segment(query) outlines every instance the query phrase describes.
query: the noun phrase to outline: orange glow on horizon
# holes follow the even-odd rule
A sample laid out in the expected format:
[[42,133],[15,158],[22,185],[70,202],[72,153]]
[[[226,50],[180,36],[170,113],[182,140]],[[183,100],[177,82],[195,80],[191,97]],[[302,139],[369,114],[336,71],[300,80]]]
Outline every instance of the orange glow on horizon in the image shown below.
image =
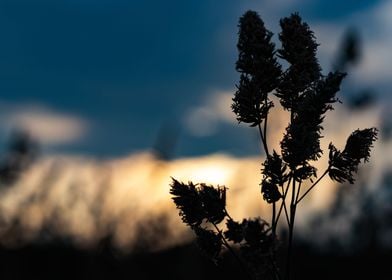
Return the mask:
[[[135,247],[141,229],[145,230],[144,236],[153,238],[154,231],[148,229],[151,221],[161,221],[168,231],[169,238],[164,238],[154,243],[156,249],[167,247],[189,240],[189,230],[183,225],[169,193],[169,186],[172,177],[185,182],[204,183],[215,185],[224,185],[228,188],[227,197],[227,208],[233,218],[238,219],[259,216],[268,221],[270,217],[268,204],[263,200],[260,191],[262,157],[246,157],[240,158],[222,154],[216,154],[200,157],[178,159],[167,162],[157,160],[151,153],[138,153],[123,158],[106,161],[96,161],[88,158],[67,156],[46,156],[31,167],[14,186],[2,189],[0,196],[0,211],[4,222],[0,228],[0,243],[10,246],[20,239],[27,242],[37,236],[44,227],[61,236],[69,237],[82,246],[91,246],[109,233],[113,233],[115,245],[125,250]],[[329,139],[322,139],[322,145],[325,150],[331,138],[338,147],[342,147],[348,134],[357,127],[377,126],[377,112],[373,109],[358,115],[337,109],[327,121],[325,132]],[[336,186],[326,177],[322,182],[300,206],[299,211],[298,227],[304,226],[313,213],[326,207],[334,197]],[[384,154],[383,161],[371,162],[372,180],[376,183],[383,169],[392,166],[385,154],[392,155],[391,142],[377,143],[374,151],[375,155]],[[283,124],[270,128],[270,142],[282,136]],[[6,234],[14,225],[15,220],[19,222],[15,237]],[[319,174],[325,169],[327,163],[325,159],[318,163]],[[344,124],[336,120],[345,119]]]

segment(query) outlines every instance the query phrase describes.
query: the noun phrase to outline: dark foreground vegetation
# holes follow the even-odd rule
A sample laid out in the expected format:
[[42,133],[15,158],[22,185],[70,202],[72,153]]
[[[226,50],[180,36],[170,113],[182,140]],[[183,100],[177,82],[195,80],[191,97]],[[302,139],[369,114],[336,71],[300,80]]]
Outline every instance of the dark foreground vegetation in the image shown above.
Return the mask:
[[[57,242],[53,244],[30,245],[16,249],[0,248],[0,278],[6,280],[15,279],[173,279],[241,279],[241,271],[229,256],[223,258],[219,268],[201,255],[198,249],[194,244],[190,244],[155,253],[121,254],[113,250],[109,246],[103,245],[94,250],[81,250],[64,243]],[[383,252],[370,249],[355,254],[345,255],[336,252],[328,254],[314,250],[306,246],[296,244],[294,251],[295,266],[293,272],[294,279],[354,279],[369,275],[374,279],[390,279],[390,262],[392,258],[392,251]]]

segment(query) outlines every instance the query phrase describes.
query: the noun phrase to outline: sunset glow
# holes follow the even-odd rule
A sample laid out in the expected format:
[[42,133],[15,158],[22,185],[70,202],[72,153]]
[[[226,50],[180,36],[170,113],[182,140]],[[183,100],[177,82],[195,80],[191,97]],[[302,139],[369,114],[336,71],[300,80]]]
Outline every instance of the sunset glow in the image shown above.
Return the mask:
[[[9,246],[19,239],[27,241],[35,238],[43,228],[47,228],[56,234],[70,237],[79,245],[90,246],[109,233],[113,233],[117,246],[125,250],[132,249],[135,244],[139,230],[146,221],[162,220],[169,231],[169,237],[157,244],[157,249],[177,244],[189,239],[188,229],[182,223],[169,194],[169,185],[172,177],[184,182],[205,183],[227,187],[227,209],[236,220],[246,217],[261,216],[268,221],[270,217],[268,205],[262,198],[260,191],[262,157],[235,157],[223,154],[214,154],[208,156],[176,159],[171,161],[161,161],[148,152],[144,152],[113,160],[99,161],[84,157],[72,156],[46,156],[33,165],[14,186],[3,189],[0,199],[0,207],[4,223],[0,229],[0,242]],[[341,147],[350,131],[360,126],[377,125],[380,108],[373,108],[360,114],[346,113],[338,108],[327,121],[326,131],[327,139],[322,139],[325,148],[331,139]],[[309,198],[305,199],[299,210],[301,214],[298,223],[299,228],[306,226],[306,221],[316,212],[327,207],[334,197],[336,186],[326,177]],[[376,166],[372,163],[367,171],[375,175],[369,176],[375,183],[382,174],[383,167],[392,166],[384,154],[384,162],[378,161]],[[269,141],[276,141],[284,128],[284,124],[278,122],[277,126],[271,125]],[[382,142],[375,149],[375,155],[380,151],[391,153],[391,142]],[[15,221],[19,221],[20,225],[16,236],[8,236],[7,232]],[[316,166],[320,172],[326,168],[325,159]],[[276,117],[284,119],[285,112],[281,111]]]

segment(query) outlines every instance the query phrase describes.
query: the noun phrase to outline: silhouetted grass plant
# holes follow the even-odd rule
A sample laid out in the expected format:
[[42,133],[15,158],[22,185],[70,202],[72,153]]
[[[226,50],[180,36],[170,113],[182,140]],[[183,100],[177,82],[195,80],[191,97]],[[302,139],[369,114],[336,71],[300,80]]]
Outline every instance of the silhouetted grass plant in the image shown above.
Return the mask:
[[[320,159],[323,153],[320,146],[323,128],[322,124],[326,113],[333,109],[333,104],[340,101],[336,95],[346,74],[338,71],[323,75],[316,54],[318,45],[313,32],[297,13],[280,20],[281,31],[278,36],[282,47],[276,50],[274,45],[271,41],[272,33],[264,27],[264,23],[256,12],[248,11],[239,19],[239,38],[237,46],[239,54],[235,69],[241,74],[233,100],[232,109],[240,123],[245,123],[258,129],[266,157],[262,164],[260,189],[263,199],[272,207],[272,215],[270,223],[259,217],[237,221],[230,216],[226,207],[226,187],[220,186],[216,187],[202,183],[196,184],[192,182],[184,183],[173,178],[170,192],[184,222],[195,232],[199,246],[206,256],[217,262],[224,247],[230,251],[251,279],[290,279],[293,235],[297,208],[301,202],[327,174],[334,181],[341,183],[348,182],[352,184],[360,163],[369,161],[371,145],[377,138],[378,129],[372,128],[355,130],[348,138],[344,149],[340,150],[331,143],[329,147],[329,158],[328,167],[319,175],[313,163]],[[270,98],[270,94],[277,96],[283,108],[290,113],[290,121],[280,143],[281,152],[269,150],[267,138],[268,129],[268,115],[274,105]],[[281,241],[277,236],[279,222],[282,217],[287,223],[288,233],[285,274],[279,267],[276,254]],[[287,70],[278,62],[278,58],[286,61],[288,65]],[[305,189],[303,183],[310,181],[310,186]],[[224,221],[227,229],[219,227]]]

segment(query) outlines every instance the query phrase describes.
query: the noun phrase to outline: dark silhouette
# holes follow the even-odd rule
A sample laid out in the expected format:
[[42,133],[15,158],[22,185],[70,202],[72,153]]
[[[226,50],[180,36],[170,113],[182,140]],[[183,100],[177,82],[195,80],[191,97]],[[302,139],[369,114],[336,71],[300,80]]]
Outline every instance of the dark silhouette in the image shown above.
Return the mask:
[[[351,27],[344,33],[342,41],[336,55],[336,60],[333,66],[334,70],[344,72],[348,71],[351,67],[356,66],[360,61],[362,57],[362,46],[360,35],[357,29]],[[348,107],[353,110],[358,110],[363,109],[375,103],[377,99],[376,96],[376,92],[372,89],[366,88],[353,93],[348,97],[347,103]]]
[[38,155],[38,143],[25,131],[17,130],[12,133],[10,138],[8,148],[5,155],[0,163],[0,186],[6,186],[10,185],[16,181],[19,177],[21,173],[31,166],[36,159]]
[[[323,152],[320,146],[323,128],[322,124],[326,113],[333,109],[333,104],[340,101],[336,95],[346,74],[338,70],[323,76],[316,54],[318,45],[313,32],[297,13],[280,20],[281,31],[278,35],[282,45],[277,51],[271,41],[272,33],[265,28],[264,23],[256,12],[248,11],[239,19],[239,37],[237,46],[239,54],[235,69],[240,73],[240,81],[233,99],[232,109],[239,121],[258,128],[262,145],[266,158],[262,166],[261,192],[264,200],[271,204],[272,215],[270,224],[258,217],[239,222],[232,219],[226,207],[226,187],[222,186],[214,187],[203,183],[197,184],[192,182],[182,183],[173,178],[170,192],[183,220],[196,234],[197,243],[205,255],[218,264],[224,247],[232,254],[249,279],[282,279],[283,275],[279,265],[281,257],[280,240],[277,236],[279,221],[283,215],[288,228],[284,275],[285,279],[292,279],[292,259],[294,228],[297,207],[310,191],[327,175],[334,181],[341,183],[354,183],[359,164],[369,160],[371,147],[377,138],[377,128],[357,129],[349,136],[343,150],[338,149],[331,143],[329,147],[329,166],[319,175],[313,163],[321,158]],[[278,97],[281,105],[290,115],[290,121],[280,143],[281,152],[270,151],[268,147],[268,115],[274,105],[269,96],[272,92]],[[345,47],[344,55],[338,68],[344,68],[347,63],[355,61],[358,56],[353,35]],[[288,68],[283,70],[277,58],[285,60],[288,64]],[[226,230],[221,229],[220,224],[226,221]]]
[[359,33],[355,28],[350,28],[345,32],[339,51],[334,67],[335,71],[347,71],[348,68],[357,64],[360,60],[362,55],[361,44]]

